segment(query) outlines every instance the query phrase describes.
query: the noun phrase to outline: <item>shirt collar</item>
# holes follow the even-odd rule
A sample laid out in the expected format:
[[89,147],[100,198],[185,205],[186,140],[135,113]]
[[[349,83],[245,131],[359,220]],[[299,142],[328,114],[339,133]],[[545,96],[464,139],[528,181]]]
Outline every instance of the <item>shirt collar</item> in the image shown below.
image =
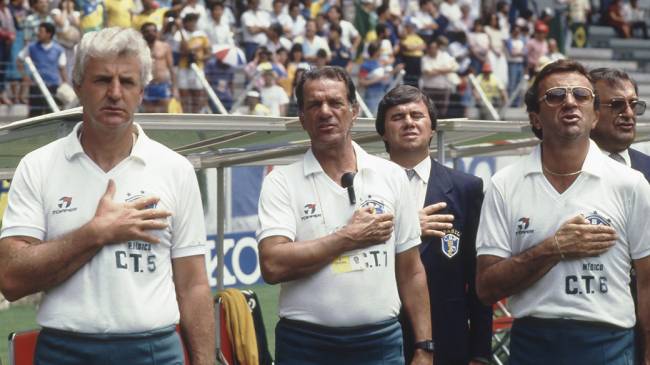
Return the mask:
[[[609,158],[602,152],[594,141],[590,139],[588,152],[582,167],[582,172],[590,174],[599,177],[603,175],[603,158]],[[527,158],[524,170],[524,175],[536,173],[542,174],[543,173],[541,157],[541,151],[542,145],[538,144],[533,151]]]
[[428,156],[424,159],[413,168],[416,173],[416,174],[421,181],[425,184],[429,183],[428,182],[431,170],[431,158]]
[[[303,159],[303,167],[304,177],[314,173],[323,172],[323,170],[320,164],[314,155],[311,147],[306,153]],[[356,142],[352,141],[352,145],[355,153],[357,169],[360,172],[362,169],[369,168],[369,157],[368,153],[363,150]]]
[[[73,131],[64,138],[65,147],[64,148],[66,159],[71,160],[78,156],[86,154],[85,153],[79,139],[79,132],[84,122],[79,122],[74,126]],[[138,137],[129,157],[138,160],[144,164],[146,164],[146,146],[149,142],[149,138],[138,124],[134,122],[133,126],[137,129]]]

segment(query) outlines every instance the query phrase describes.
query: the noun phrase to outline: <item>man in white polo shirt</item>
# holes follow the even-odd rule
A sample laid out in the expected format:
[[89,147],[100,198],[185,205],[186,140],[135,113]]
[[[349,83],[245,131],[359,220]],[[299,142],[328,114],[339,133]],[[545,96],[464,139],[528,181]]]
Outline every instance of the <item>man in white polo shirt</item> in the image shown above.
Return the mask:
[[343,68],[328,66],[305,72],[296,88],[300,122],[311,138],[312,147],[299,162],[275,169],[265,179],[260,197],[258,238],[262,275],[269,284],[281,283],[279,311],[280,320],[276,330],[276,364],[404,364],[401,329],[397,318],[402,302],[414,328],[415,340],[424,344],[410,364],[432,364],[432,349],[428,293],[425,273],[419,258],[420,230],[417,210],[408,195],[408,181],[403,171],[395,164],[368,154],[351,140],[351,126],[359,111],[354,84]]
[[40,291],[46,292],[36,320],[42,328],[36,348],[35,364],[176,364],[184,362],[180,338],[175,331],[176,323],[180,325],[193,364],[214,364],[214,326],[211,293],[208,285],[204,259],[206,236],[199,190],[192,166],[184,158],[146,136],[141,128],[133,123],[133,115],[142,100],[144,87],[151,79],[152,57],[142,35],[133,29],[108,28],[85,34],[78,47],[73,78],[75,90],[83,107],[82,120],[69,135],[30,153],[20,162],[12,183],[0,237],[0,289],[10,301]]
[[[560,60],[550,64],[541,71],[526,95],[526,103],[533,131],[543,141],[529,156],[497,173],[485,196],[477,239],[477,289],[479,297],[488,304],[509,296],[509,304],[515,319],[512,329],[510,364],[632,364],[634,353],[632,328],[636,319],[629,284],[632,264],[638,271],[639,321],[646,334],[650,326],[650,232],[647,228],[647,218],[650,214],[650,187],[641,174],[618,163],[603,154],[588,137],[598,120],[598,103],[590,77],[582,65],[574,61]],[[647,351],[645,361],[650,361]]]

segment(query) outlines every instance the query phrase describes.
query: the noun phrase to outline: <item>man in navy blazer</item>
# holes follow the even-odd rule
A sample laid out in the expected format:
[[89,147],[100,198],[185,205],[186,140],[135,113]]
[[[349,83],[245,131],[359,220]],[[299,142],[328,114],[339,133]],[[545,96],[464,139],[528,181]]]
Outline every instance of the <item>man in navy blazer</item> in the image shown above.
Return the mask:
[[[638,99],[638,87],[635,81],[631,79],[625,71],[613,68],[597,68],[590,72],[596,91],[600,98],[599,115],[598,123],[592,131],[590,136],[606,154],[633,169],[640,171],[650,183],[650,156],[645,154],[630,147],[636,137],[636,117],[642,115],[646,108],[646,102]],[[639,322],[635,328],[635,341],[636,363],[642,364],[644,351]],[[636,305],[637,301],[636,282],[634,270],[631,272],[631,292]]]
[[[480,178],[450,169],[439,164],[429,156],[429,145],[436,127],[436,110],[432,101],[417,88],[405,85],[399,86],[387,93],[379,104],[376,125],[377,132],[382,136],[391,160],[405,168],[417,206],[424,207],[419,211],[422,234],[421,258],[427,273],[430,298],[434,345],[434,364],[439,365],[487,364],[491,356],[492,308],[481,303],[477,297],[475,287],[476,254],[475,241],[483,195],[483,184]],[[424,346],[406,337],[404,344],[407,363],[415,351],[421,351]]]

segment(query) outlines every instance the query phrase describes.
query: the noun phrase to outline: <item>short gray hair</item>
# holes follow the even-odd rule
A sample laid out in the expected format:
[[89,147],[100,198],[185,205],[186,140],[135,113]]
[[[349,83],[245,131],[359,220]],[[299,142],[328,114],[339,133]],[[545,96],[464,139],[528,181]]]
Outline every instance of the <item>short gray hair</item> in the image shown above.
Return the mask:
[[152,79],[152,59],[149,47],[140,32],[129,28],[111,27],[96,31],[90,32],[85,34],[77,47],[75,57],[73,73],[73,81],[74,85],[78,86],[82,83],[87,63],[89,58],[107,58],[121,56],[133,56],[137,57],[141,65],[141,81],[143,89]]

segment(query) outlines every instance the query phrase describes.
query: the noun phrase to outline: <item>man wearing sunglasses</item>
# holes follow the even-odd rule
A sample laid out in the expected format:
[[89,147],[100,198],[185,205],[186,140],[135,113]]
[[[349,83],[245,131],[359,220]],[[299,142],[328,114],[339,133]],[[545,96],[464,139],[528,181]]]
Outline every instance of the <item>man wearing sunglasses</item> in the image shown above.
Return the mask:
[[[591,78],[583,66],[575,61],[559,60],[543,68],[526,94],[525,100],[533,132],[542,141],[530,155],[495,174],[485,196],[477,238],[477,290],[479,298],[488,304],[509,296],[509,305],[515,319],[512,328],[510,365],[577,364],[633,364],[635,311],[629,285],[629,271],[633,264],[638,273],[639,321],[644,333],[648,333],[650,325],[650,230],[646,228],[650,205],[650,186],[639,172],[628,168],[605,156],[589,137],[598,120],[599,100],[593,90]],[[650,353],[645,352],[645,363],[650,363]]]
[[[599,122],[591,133],[591,137],[605,153],[617,161],[643,173],[647,180],[650,181],[650,156],[629,147],[635,140],[636,125],[636,117],[642,115],[646,108],[646,102],[638,99],[638,87],[635,81],[631,79],[627,73],[619,69],[607,68],[600,68],[591,70],[590,74],[601,100],[599,111]],[[635,340],[637,364],[643,364],[642,356],[644,348],[642,340],[641,328],[638,323],[635,329]],[[635,270],[631,271],[631,289],[635,304],[637,303]]]

